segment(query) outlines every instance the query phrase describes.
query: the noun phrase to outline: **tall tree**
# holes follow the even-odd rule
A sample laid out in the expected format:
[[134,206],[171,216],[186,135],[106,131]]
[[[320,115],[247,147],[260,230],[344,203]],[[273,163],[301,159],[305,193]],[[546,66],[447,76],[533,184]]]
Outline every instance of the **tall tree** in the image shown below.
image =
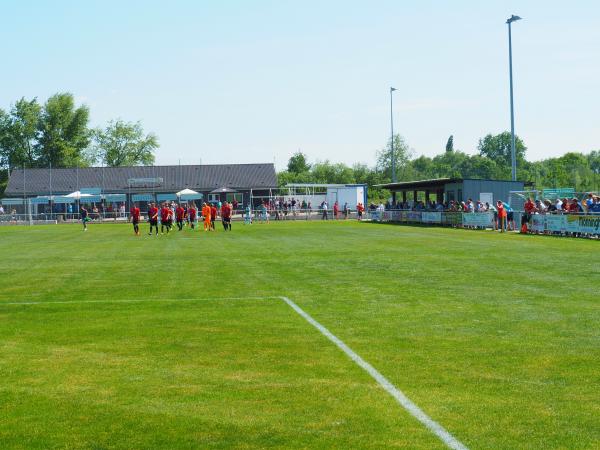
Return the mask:
[[453,140],[453,135],[450,135],[447,141],[446,147],[445,150],[446,152],[450,152],[454,151]]
[[11,107],[10,114],[0,110],[0,165],[8,168],[25,166],[32,167],[36,165],[37,161],[37,155],[35,146],[38,132],[37,129],[41,114],[41,107],[35,98],[29,101],[22,98]]
[[[393,150],[395,162],[397,178],[400,180],[405,179],[407,166],[412,156],[412,151],[402,136],[396,133],[393,138],[394,143]],[[385,148],[377,152],[377,170],[383,172],[386,178],[391,181],[392,177],[392,141],[390,137]]]
[[[496,135],[488,134],[484,138],[479,140],[478,149],[480,156],[485,156],[495,161],[499,166],[511,169],[511,133],[506,131]],[[525,159],[525,154],[527,149],[522,140],[516,135],[515,143],[515,147],[517,163],[522,163]]]
[[299,151],[295,153],[290,158],[288,162],[287,169],[289,173],[299,174],[304,172],[308,172],[310,169],[310,164],[308,164],[307,158],[305,154]]
[[157,136],[151,133],[145,135],[142,126],[140,122],[130,123],[120,120],[110,121],[106,128],[102,129],[97,129],[93,131],[93,154],[92,159],[101,161],[109,167],[145,165],[149,165],[153,163],[155,158],[154,153],[159,146]]
[[91,133],[88,128],[89,114],[89,109],[84,105],[76,108],[73,95],[69,93],[58,93],[49,98],[44,106],[38,128],[39,138],[36,149],[39,156],[39,165],[46,166],[51,163],[54,167],[63,167],[87,165],[85,150],[89,146]]

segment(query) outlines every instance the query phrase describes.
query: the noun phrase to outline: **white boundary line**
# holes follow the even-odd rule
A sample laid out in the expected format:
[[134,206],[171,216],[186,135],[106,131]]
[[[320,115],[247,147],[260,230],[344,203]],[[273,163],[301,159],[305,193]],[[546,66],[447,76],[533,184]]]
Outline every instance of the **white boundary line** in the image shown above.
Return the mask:
[[284,301],[296,312],[351,358],[355,363],[366,371],[384,389],[408,412],[434,434],[450,448],[457,450],[469,450],[466,446],[459,441],[447,431],[438,423],[432,419],[403,393],[378,371],[374,367],[364,360],[343,342],[287,297],[279,297]]
[[264,297],[223,297],[176,299],[177,298],[151,299],[101,300],[62,301],[44,302],[0,302],[0,306],[5,305],[42,305],[65,304],[122,303],[180,302],[226,300],[260,300],[279,299],[283,301],[328,339],[349,356],[351,360],[364,370],[407,411],[450,448],[456,450],[468,450],[468,448],[430,417],[376,369],[357,354],[340,339],[334,335],[326,328],[314,319],[289,298],[282,296],[266,296]]

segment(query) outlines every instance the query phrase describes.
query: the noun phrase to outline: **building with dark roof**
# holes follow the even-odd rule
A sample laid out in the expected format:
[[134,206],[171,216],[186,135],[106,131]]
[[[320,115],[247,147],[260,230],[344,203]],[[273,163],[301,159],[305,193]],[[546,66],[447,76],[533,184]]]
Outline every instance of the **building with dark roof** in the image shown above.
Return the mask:
[[174,194],[187,188],[200,194],[194,198],[212,201],[236,200],[241,204],[246,204],[251,201],[251,197],[269,196],[271,191],[278,186],[274,163],[258,164],[185,165],[169,166],[99,167],[50,169],[46,168],[26,169],[15,169],[11,171],[7,187],[4,194],[4,198],[27,198],[45,196],[63,196],[76,191],[89,192],[102,195],[103,199],[116,198],[115,194],[125,194],[126,202],[174,199]]
[[439,178],[437,179],[423,180],[389,183],[375,186],[390,190],[392,192],[394,200],[405,202],[410,201],[416,202],[419,192],[425,193],[425,201],[429,202],[431,196],[435,196],[436,201],[450,202],[454,200],[460,202],[472,198],[474,201],[485,198],[485,201],[508,200],[511,191],[524,191],[524,182],[520,181],[480,179],[456,178]]

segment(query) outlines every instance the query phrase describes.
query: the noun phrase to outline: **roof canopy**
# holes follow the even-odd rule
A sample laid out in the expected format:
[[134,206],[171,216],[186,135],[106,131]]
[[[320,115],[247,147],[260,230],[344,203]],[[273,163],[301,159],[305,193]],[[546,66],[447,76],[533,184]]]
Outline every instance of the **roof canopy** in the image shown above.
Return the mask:
[[190,195],[197,194],[199,193],[191,189],[186,188],[176,193],[177,196],[180,197],[183,195]]
[[166,166],[100,167],[76,168],[58,168],[12,169],[5,195],[10,196],[34,195],[61,194],[77,191],[85,191],[85,186],[93,186],[101,188],[102,193],[143,193],[148,191],[169,193],[188,188],[198,192],[209,191],[223,187],[240,190],[277,188],[278,184],[274,163],[258,164],[192,165]]
[[496,180],[484,179],[462,178],[438,178],[434,179],[420,180],[399,182],[376,185],[374,186],[395,191],[427,190],[432,191],[444,189],[445,185],[449,183],[461,183],[467,180],[472,181],[479,181],[483,182],[488,181],[508,183],[519,183],[509,180]]
[[80,191],[76,191],[74,192],[73,192],[64,196],[64,197],[76,199],[80,199],[88,197],[96,197],[95,195],[82,193]]
[[236,193],[237,191],[233,189],[225,187],[220,187],[222,188],[215,189],[209,193],[212,193],[210,194],[225,193]]

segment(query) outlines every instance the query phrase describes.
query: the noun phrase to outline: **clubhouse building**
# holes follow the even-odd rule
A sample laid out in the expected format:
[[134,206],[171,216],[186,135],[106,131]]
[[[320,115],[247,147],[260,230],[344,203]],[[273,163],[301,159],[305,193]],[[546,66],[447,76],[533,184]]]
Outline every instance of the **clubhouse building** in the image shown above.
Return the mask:
[[124,203],[127,208],[136,201],[143,209],[148,202],[174,201],[237,201],[240,205],[257,204],[265,198],[270,197],[278,185],[274,163],[259,164],[185,165],[169,166],[99,167],[51,169],[46,168],[26,169],[12,169],[2,203],[6,207],[22,210],[28,204],[37,212],[62,212],[67,210],[67,205],[77,202],[84,204],[120,205]]

